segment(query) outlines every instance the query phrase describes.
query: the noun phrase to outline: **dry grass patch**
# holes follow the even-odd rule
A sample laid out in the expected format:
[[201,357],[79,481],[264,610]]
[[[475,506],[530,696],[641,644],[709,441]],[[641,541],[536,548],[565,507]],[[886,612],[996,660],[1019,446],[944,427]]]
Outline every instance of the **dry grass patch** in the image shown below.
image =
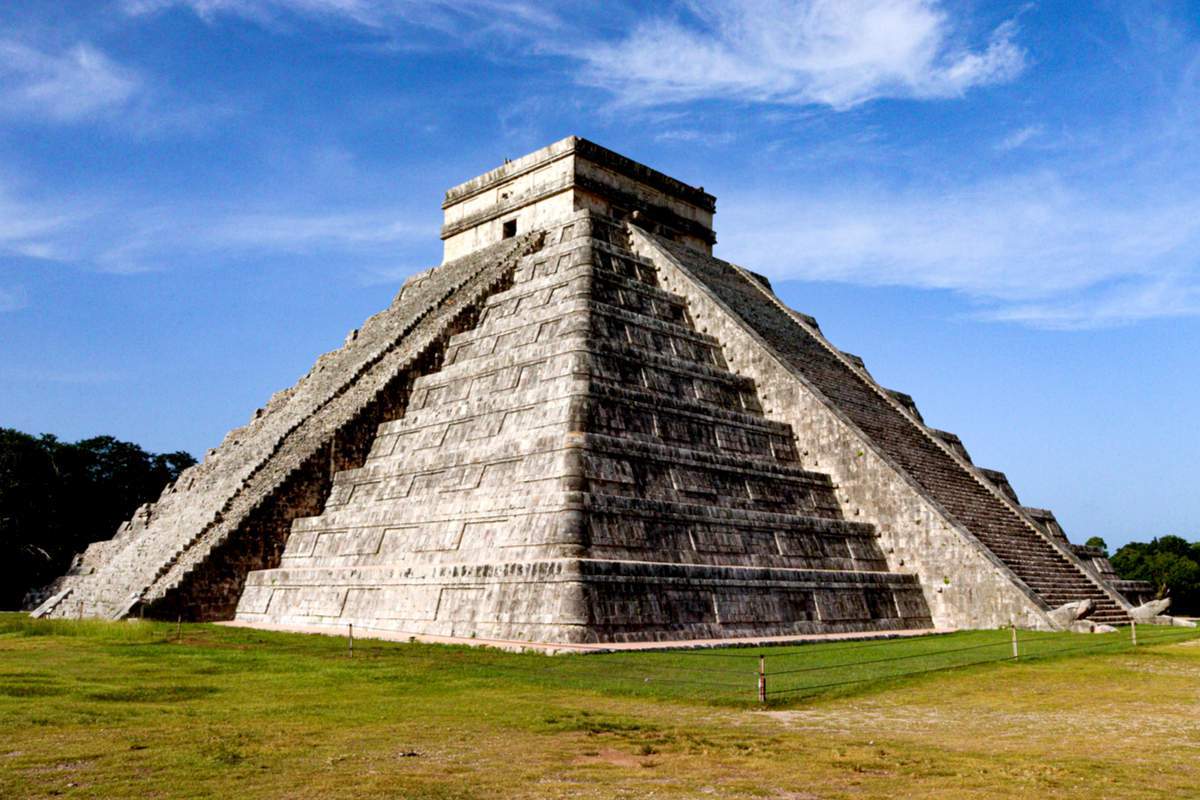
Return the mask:
[[[681,691],[669,684],[618,680],[603,657],[566,661],[458,648],[362,642],[351,660],[336,639],[185,625],[182,643],[173,642],[174,627],[147,623],[54,623],[52,628],[5,615],[0,629],[0,797],[479,798],[673,798],[1042,797],[1191,797],[1200,783],[1200,647],[1185,643],[1024,663],[1000,663],[842,687],[760,711],[752,702]],[[853,652],[811,649],[794,658],[854,674]],[[685,656],[643,655],[647,673],[662,677]],[[874,648],[872,658],[935,645],[908,642]],[[974,634],[936,644],[947,648],[980,639]],[[619,664],[636,669],[640,657],[623,654]]]

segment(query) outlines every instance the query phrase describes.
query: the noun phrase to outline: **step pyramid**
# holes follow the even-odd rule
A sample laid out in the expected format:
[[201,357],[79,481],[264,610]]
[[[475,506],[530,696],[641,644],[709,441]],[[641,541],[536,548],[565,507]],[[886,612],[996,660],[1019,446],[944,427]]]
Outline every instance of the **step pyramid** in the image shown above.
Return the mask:
[[585,140],[572,136],[451,189],[445,197],[444,264],[410,279],[389,308],[366,323],[290,390],[281,393],[106,542],[94,544],[46,594],[35,614],[230,619],[253,625],[280,625],[558,643],[681,640],[940,627],[1054,626],[1047,612],[1067,601],[1090,598],[1101,621],[1123,622],[1129,603],[1042,518],[1020,505],[1005,476],[975,467],[957,437],[927,427],[910,396],[878,386],[860,359],[833,348],[813,320],[782,305],[764,277],[712,256],[714,197]]
[[553,242],[520,261],[511,288],[487,298],[476,327],[450,338],[442,370],[416,380],[404,417],[381,425],[364,466],[337,474],[322,516],[297,520],[278,568],[251,573],[237,610],[240,621],[289,625],[343,625],[437,635],[561,642],[710,638],[929,626],[929,616],[916,576],[889,572],[871,525],[844,520],[829,476],[800,468],[791,429],[765,418],[752,381],[729,372],[716,339],[695,330],[682,299],[658,288],[655,267],[623,247],[623,228],[584,210],[550,233]]

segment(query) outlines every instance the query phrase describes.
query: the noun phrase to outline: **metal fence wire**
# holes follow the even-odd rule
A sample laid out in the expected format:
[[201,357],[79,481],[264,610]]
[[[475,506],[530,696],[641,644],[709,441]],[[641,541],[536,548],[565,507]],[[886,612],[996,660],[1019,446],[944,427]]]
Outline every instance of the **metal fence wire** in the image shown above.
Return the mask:
[[1132,629],[1110,634],[1016,634],[993,641],[961,646],[936,647],[922,651],[885,657],[855,660],[840,664],[818,663],[795,667],[786,664],[781,669],[764,669],[765,688],[759,691],[759,701],[789,696],[798,697],[820,693],[834,689],[905,677],[950,671],[983,664],[1038,660],[1073,654],[1130,652],[1136,647],[1166,644],[1197,638],[1197,632],[1191,629],[1170,628],[1151,633],[1139,632],[1140,642],[1133,639]]
[[[1043,633],[1011,630],[973,631],[955,634],[866,640],[854,642],[705,649],[630,650],[582,654],[554,655],[368,638],[373,632],[394,637],[397,632],[356,627],[347,629],[344,642],[326,637],[321,644],[266,634],[250,650],[260,656],[299,652],[351,659],[364,667],[379,668],[402,664],[411,669],[435,671],[442,680],[487,682],[505,678],[534,686],[668,697],[737,705],[785,703],[846,688],[994,663],[1032,661],[1070,655],[1117,653],[1200,638],[1200,630],[1174,627],[1129,626],[1109,634]],[[186,625],[171,633],[201,645],[213,631],[230,631]],[[253,640],[258,631],[238,629]]]

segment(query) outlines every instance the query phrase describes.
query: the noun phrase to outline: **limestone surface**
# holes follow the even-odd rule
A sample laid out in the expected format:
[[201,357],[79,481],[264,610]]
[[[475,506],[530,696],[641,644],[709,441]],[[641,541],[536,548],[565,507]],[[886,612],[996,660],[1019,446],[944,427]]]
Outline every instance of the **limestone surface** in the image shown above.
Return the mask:
[[1132,618],[1137,621],[1147,621],[1163,614],[1169,607],[1171,602],[1170,598],[1162,598],[1142,604],[1131,609],[1129,613]]

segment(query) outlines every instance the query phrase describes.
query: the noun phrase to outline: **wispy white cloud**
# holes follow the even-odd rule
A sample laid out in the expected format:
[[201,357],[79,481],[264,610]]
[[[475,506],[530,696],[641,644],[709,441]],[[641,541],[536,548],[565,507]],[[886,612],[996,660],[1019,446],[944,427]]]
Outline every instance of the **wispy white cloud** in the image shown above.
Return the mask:
[[126,12],[132,15],[152,14],[171,7],[187,7],[204,19],[210,20],[220,15],[234,15],[262,21],[269,20],[279,14],[287,13],[345,18],[358,23],[372,26],[380,24],[380,4],[369,0],[125,0],[122,4]]
[[[347,191],[368,192],[393,180],[361,167],[348,150],[321,144],[305,152],[292,152],[264,170],[275,179],[252,178],[235,197],[223,200],[177,193],[167,197],[131,186],[107,189],[93,186],[65,194],[43,189],[36,180],[0,163],[0,256],[47,260],[108,273],[131,274],[159,271],[231,257],[323,256],[352,270],[366,265],[395,263],[397,256],[437,241],[439,216],[436,206],[420,209],[394,202],[346,201]],[[338,200],[324,197],[326,193],[337,194]]]
[[1041,136],[1044,132],[1044,126],[1038,124],[1025,126],[1013,131],[996,144],[996,149],[1002,151],[1011,151],[1022,147],[1031,141]]
[[676,128],[663,131],[655,135],[655,140],[661,142],[684,143],[712,146],[726,145],[731,143],[737,138],[731,131],[717,131],[681,128]]
[[482,34],[497,33],[528,35],[531,28],[542,30],[559,27],[561,18],[548,4],[518,0],[123,0],[125,12],[135,16],[154,14],[173,7],[187,8],[206,21],[214,22],[221,17],[236,16],[269,26],[277,26],[298,18],[315,19],[335,24],[354,25],[388,37],[394,36],[404,27],[414,26],[472,37]]
[[955,26],[949,14],[934,0],[721,0],[717,2],[698,1],[687,4],[690,14],[675,18],[653,16],[637,25],[627,38],[612,43],[583,43],[584,81],[613,91],[625,104],[650,105],[713,98],[800,105],[817,104],[844,110],[880,97],[942,98],[959,96],[973,87],[1008,81],[1021,72],[1027,60],[1023,49],[1015,42],[1016,26],[1011,20],[995,29],[983,49],[964,49],[955,45]]
[[998,144],[1012,153],[1001,169],[904,174],[879,172],[879,183],[862,179],[793,183],[755,196],[722,195],[721,252],[781,279],[809,279],[951,291],[968,299],[971,317],[1043,328],[1081,329],[1131,324],[1150,319],[1200,315],[1200,166],[1200,143],[1194,134],[1200,121],[1200,45],[1187,38],[1155,36],[1153,44],[1173,46],[1137,84],[1146,86],[1139,112],[1114,119],[1102,116],[1077,119],[1069,135],[1055,136],[1053,160],[1038,156],[1049,145],[1041,124],[1015,129]]
[[216,224],[207,239],[215,245],[275,250],[285,252],[318,250],[331,247],[345,249],[381,246],[437,236],[437,226],[410,223],[411,214],[397,208],[388,210],[372,209],[346,212],[290,214],[260,213],[232,216]]
[[0,40],[0,114],[10,117],[18,116],[72,123],[125,108],[144,86],[137,72],[119,64],[91,45],[82,43],[61,51],[39,49],[27,43],[9,38]]
[[58,253],[56,242],[58,235],[78,218],[78,212],[65,208],[60,208],[21,198],[12,188],[0,181],[0,253],[38,259],[54,259]]
[[82,265],[107,272],[126,274],[159,271],[211,257],[249,256],[258,257],[323,255],[348,266],[375,263],[395,255],[398,248],[436,240],[437,226],[411,224],[412,212],[401,208],[373,208],[319,212],[285,210],[284,206],[261,212],[183,209],[175,207],[149,207],[119,214],[106,213],[110,226],[94,221],[65,238],[74,238],[72,250]]
[[133,274],[166,270],[207,257],[301,255],[327,255],[345,264],[370,264],[388,261],[400,248],[436,240],[438,225],[414,223],[412,209],[380,207],[330,211],[292,211],[282,201],[263,211],[253,211],[191,207],[186,203],[145,205],[126,195],[72,202],[72,211],[10,200],[0,194],[0,253],[43,259],[116,274]]
[[981,312],[979,318],[1051,329],[1075,330],[1124,325],[1155,319],[1200,315],[1200,284],[1195,277],[1173,275],[1125,281],[1112,286],[1105,286],[1084,296],[1057,301],[1012,304]]
[[498,35],[518,43],[523,51],[557,56],[583,63],[575,77],[579,82],[609,90],[624,104],[649,106],[712,98],[800,105],[821,105],[843,110],[880,97],[941,98],[960,96],[971,88],[1010,80],[1023,70],[1027,60],[1012,20],[1000,25],[975,49],[960,46],[961,26],[938,0],[687,0],[650,9],[613,9],[611,13],[632,20],[630,33],[613,38],[571,3],[518,0],[124,0],[125,11],[138,17],[180,6],[211,22],[231,15],[271,26],[302,18],[352,26],[395,40],[414,27],[440,30],[467,44]]
[[723,197],[721,251],[778,279],[804,279],[949,290],[971,297],[980,317],[1046,327],[1082,327],[1112,325],[1152,317],[1196,313],[1200,279],[1200,201],[1184,182],[1172,184],[1126,173],[1123,177],[1137,181],[1137,188],[1117,194],[1094,174],[1070,181],[1051,171],[1003,177],[942,191],[922,187],[902,191],[874,186],[755,197]]
[[0,38],[0,120],[72,125],[96,122],[137,137],[152,137],[168,133],[198,134],[236,112],[228,103],[198,102],[180,97],[157,80],[128,65],[119,62],[98,48],[85,42],[62,49],[37,39]]

